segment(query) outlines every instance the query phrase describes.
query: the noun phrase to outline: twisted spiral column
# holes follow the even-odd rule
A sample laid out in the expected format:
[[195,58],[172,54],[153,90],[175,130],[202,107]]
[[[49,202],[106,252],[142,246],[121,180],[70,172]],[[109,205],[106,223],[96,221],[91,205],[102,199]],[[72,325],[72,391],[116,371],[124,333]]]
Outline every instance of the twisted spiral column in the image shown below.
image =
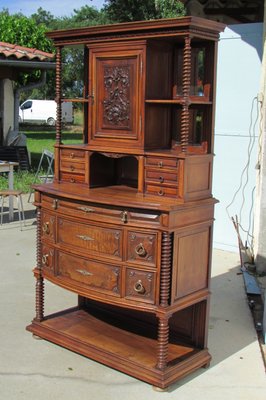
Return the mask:
[[183,102],[181,118],[181,151],[186,153],[189,140],[189,97],[190,93],[191,75],[191,39],[189,36],[185,38],[184,52],[183,61],[183,82],[182,80],[183,88]]
[[62,120],[61,99],[61,92],[62,72],[62,48],[63,47],[59,46],[56,49],[56,98],[55,98],[57,105],[57,110],[56,114],[57,118],[56,125],[56,144],[60,144],[61,142],[61,136]]
[[42,276],[41,267],[41,211],[39,206],[37,209],[37,253],[36,255],[37,265],[34,271],[34,274],[36,278],[36,292],[35,299],[36,315],[35,320],[39,321],[39,322],[43,320],[44,316],[44,281]]
[[156,367],[160,370],[164,370],[167,366],[168,358],[168,352],[169,330],[169,322],[168,324],[169,317],[165,316],[160,318],[159,317],[158,328],[158,335],[157,342],[158,346],[157,353],[157,363]]
[[162,240],[161,263],[161,270],[160,293],[160,306],[165,307],[169,306],[170,292],[171,274],[172,252],[172,234],[163,231],[162,236]]

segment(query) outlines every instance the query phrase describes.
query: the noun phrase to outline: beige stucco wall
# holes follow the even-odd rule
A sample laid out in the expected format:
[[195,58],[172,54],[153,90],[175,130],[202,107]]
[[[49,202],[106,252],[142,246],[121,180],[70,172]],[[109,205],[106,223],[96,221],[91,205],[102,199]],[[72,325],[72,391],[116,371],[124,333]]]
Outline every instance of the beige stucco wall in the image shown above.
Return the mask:
[[258,95],[258,101],[260,110],[259,125],[259,146],[257,170],[256,193],[254,209],[254,245],[255,261],[258,273],[266,273],[266,0],[265,0],[264,7],[264,23],[263,46],[263,56],[261,70],[261,77],[260,92]]

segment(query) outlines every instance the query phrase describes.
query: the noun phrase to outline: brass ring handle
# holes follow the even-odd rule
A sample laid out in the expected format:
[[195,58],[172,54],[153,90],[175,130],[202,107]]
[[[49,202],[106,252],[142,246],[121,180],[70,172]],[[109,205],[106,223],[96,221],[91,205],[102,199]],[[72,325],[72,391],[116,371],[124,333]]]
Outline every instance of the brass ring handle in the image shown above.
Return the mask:
[[70,152],[70,158],[72,158],[72,160],[75,156],[76,155],[72,152],[71,154]]
[[158,193],[159,196],[163,196],[164,195],[164,191],[163,190],[159,190]]
[[141,243],[139,243],[135,248],[135,252],[138,256],[142,256],[142,257],[146,256],[147,252],[143,244]]
[[160,183],[163,183],[164,181],[164,177],[160,176],[159,179]]
[[42,257],[42,264],[44,265],[48,265],[48,257],[49,255],[48,254],[44,254]]
[[75,169],[75,168],[72,164],[70,167],[71,171],[74,171]]
[[158,167],[161,168],[163,167],[163,162],[161,161],[159,162],[158,163]]
[[70,178],[70,182],[73,183],[75,183],[75,179],[74,178]]
[[44,222],[42,227],[43,233],[49,234],[50,232],[49,222]]
[[143,285],[141,280],[139,280],[135,283],[134,288],[134,289],[137,293],[141,294],[144,294],[146,290],[144,286]]

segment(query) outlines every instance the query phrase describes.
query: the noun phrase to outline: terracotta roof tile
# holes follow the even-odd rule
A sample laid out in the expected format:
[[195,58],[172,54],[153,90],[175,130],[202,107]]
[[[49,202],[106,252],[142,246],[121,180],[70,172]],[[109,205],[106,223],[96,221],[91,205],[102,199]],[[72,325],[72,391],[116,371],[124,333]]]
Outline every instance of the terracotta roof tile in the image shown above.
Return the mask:
[[34,48],[29,48],[4,42],[0,42],[0,55],[5,56],[3,57],[9,58],[24,59],[32,60],[35,59],[42,61],[48,61],[53,58],[54,58],[54,54],[41,51]]

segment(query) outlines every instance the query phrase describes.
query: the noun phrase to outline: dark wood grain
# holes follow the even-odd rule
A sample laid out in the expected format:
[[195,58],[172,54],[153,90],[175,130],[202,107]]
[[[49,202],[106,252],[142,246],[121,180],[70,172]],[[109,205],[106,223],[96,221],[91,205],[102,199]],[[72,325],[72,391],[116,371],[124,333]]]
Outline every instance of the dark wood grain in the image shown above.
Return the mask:
[[[37,263],[33,273],[36,279],[36,316],[27,329],[36,335],[158,387],[164,388],[210,362],[207,344],[212,231],[215,200],[212,195],[213,139],[217,45],[219,33],[225,27],[221,24],[193,17],[127,23],[50,32],[46,35],[53,39],[56,49],[56,82],[57,120],[55,151],[55,176],[54,183],[35,185],[35,204],[37,208]],[[62,144],[61,110],[62,96],[62,48],[67,45],[84,46],[84,84],[82,96],[78,99],[63,99],[82,104],[84,111],[83,144]],[[77,307],[48,316],[44,312],[44,283],[47,280],[62,288],[77,294]]]

